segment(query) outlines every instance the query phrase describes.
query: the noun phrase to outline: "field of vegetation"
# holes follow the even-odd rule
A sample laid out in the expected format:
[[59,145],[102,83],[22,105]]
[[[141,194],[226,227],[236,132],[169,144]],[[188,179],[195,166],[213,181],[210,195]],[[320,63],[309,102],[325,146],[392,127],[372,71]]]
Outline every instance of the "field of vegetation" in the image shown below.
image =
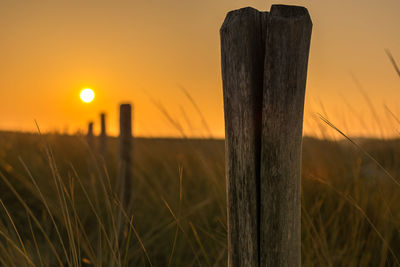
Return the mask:
[[[104,158],[99,156],[95,149],[91,150],[82,136],[47,135],[1,132],[0,137],[0,266],[227,266],[225,169],[224,165],[224,140],[164,139],[135,139],[133,154],[133,185],[131,191],[133,216],[122,212],[115,189],[118,172],[118,163],[117,159],[118,143],[115,138],[108,138],[108,152]],[[314,139],[305,137],[303,143],[302,198],[302,266],[399,266],[400,250],[400,140],[385,140],[359,139],[355,140],[359,147],[346,140],[336,141]]]

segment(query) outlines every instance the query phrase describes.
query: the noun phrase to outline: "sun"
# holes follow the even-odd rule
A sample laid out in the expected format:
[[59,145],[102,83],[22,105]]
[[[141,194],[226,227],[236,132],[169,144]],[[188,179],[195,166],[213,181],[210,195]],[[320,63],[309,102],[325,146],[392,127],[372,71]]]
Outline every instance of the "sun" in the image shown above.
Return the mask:
[[80,97],[83,102],[88,103],[92,102],[95,96],[94,91],[92,89],[88,88],[84,89],[80,92]]

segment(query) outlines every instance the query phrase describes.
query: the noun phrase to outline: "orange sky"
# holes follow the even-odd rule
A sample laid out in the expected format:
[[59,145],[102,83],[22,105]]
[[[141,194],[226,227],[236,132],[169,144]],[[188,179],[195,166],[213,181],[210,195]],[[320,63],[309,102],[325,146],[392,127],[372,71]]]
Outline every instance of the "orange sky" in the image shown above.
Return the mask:
[[[155,103],[160,103],[174,120],[179,122],[188,136],[208,136],[199,115],[180,87],[185,87],[198,104],[214,137],[223,137],[224,129],[219,37],[219,29],[227,11],[247,6],[252,6],[261,10],[269,9],[273,1],[210,0],[197,1],[156,0],[67,0],[0,0],[0,129],[35,131],[35,118],[42,129],[48,131],[74,132],[86,128],[87,121],[94,119],[98,122],[98,113],[105,110],[108,114],[109,133],[117,134],[117,109],[120,102],[132,102],[134,106],[134,134],[142,136],[179,136],[179,131],[171,125]],[[315,112],[326,114],[329,119],[346,132],[353,135],[398,135],[397,131],[400,127],[383,108],[384,103],[396,114],[400,114],[400,81],[384,52],[387,47],[400,62],[399,0],[376,1],[368,0],[350,1],[338,0],[334,1],[314,0],[309,1],[279,1],[279,3],[303,5],[308,8],[314,23],[311,47],[306,97],[306,108],[304,130],[306,134],[321,135],[321,122],[315,119]],[[86,104],[79,100],[79,91],[87,86],[95,90],[96,96],[94,103]],[[351,72],[359,80],[374,106],[377,116],[373,113],[352,79]]]

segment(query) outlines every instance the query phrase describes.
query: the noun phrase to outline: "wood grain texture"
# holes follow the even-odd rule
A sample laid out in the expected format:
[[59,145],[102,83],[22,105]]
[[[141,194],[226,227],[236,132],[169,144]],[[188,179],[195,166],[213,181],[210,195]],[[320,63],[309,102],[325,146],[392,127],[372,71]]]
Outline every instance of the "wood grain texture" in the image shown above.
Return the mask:
[[300,190],[301,156],[302,133],[304,101],[312,23],[306,8],[293,6],[273,5],[268,17],[267,36],[265,53],[262,118],[262,128],[261,173],[260,184],[261,188],[260,227],[260,266],[271,266],[275,267],[286,266],[301,266],[301,209]]
[[132,153],[132,114],[131,104],[120,104],[120,132],[119,139],[120,161],[120,171],[119,188],[120,198],[123,205],[127,212],[129,208],[129,202],[131,186],[131,181],[132,177],[131,173],[132,171],[131,167],[132,163],[131,157]]
[[221,46],[221,57],[225,123],[225,141],[226,159],[228,234],[228,266],[259,266],[259,228],[258,224],[259,218],[259,196],[260,158],[261,143],[260,142],[263,77],[264,53],[264,37],[263,33],[267,12],[260,12],[252,8],[243,8],[228,13],[220,30]]

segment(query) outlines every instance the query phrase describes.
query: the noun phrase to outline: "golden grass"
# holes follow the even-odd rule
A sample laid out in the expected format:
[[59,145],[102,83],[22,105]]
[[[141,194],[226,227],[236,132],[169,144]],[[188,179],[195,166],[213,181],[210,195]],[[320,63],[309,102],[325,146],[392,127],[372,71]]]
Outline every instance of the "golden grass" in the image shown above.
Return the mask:
[[[105,164],[95,151],[90,151],[83,138],[76,136],[49,135],[41,137],[34,134],[0,133],[0,184],[2,209],[0,219],[0,261],[2,265],[13,266],[102,266],[225,266],[227,254],[226,239],[226,202],[224,168],[224,144],[222,140],[154,139],[136,139],[134,145],[134,179],[131,197],[134,204],[132,216],[122,210],[124,225],[122,240],[119,241],[118,216],[121,212],[121,205],[114,190],[115,178],[117,174],[117,139],[108,138],[109,153]],[[400,190],[397,180],[400,174],[400,140],[378,140],[368,139],[352,140],[357,146],[347,141],[320,140],[305,137],[303,147],[302,202],[302,261],[304,266],[399,266],[400,244]]]

